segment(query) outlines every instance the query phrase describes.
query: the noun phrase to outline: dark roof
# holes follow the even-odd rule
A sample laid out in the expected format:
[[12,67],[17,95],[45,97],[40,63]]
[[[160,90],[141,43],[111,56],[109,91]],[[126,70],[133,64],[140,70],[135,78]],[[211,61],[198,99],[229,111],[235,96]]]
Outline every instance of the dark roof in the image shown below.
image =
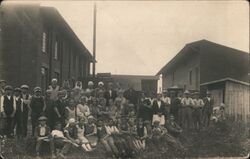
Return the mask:
[[[164,65],[156,75],[159,75],[165,72],[166,72],[176,65],[180,60],[185,59],[192,53],[202,53],[204,52],[200,51],[201,47],[207,44],[209,44],[209,46],[216,46],[222,48],[224,48],[225,51],[229,49],[235,51],[233,52],[237,52],[240,56],[241,55],[245,56],[249,54],[243,51],[232,48],[219,44],[203,39],[204,40],[201,40],[186,44],[179,52],[180,53],[177,53],[175,57],[170,60],[166,65]],[[193,51],[191,52],[187,51],[188,49],[192,49]]]
[[223,78],[223,79],[212,81],[200,84],[201,86],[213,84],[221,82],[229,81],[244,85],[249,86],[250,85],[249,82],[246,82],[231,78]]
[[59,24],[58,27],[60,27],[64,33],[68,36],[72,43],[72,45],[76,45],[76,46],[83,55],[87,57],[90,61],[94,62],[95,61],[93,57],[89,51],[80,40],[68,24],[58,11],[53,7],[48,7],[40,6],[40,10],[42,15],[46,18],[48,18],[55,22]]
[[116,78],[127,78],[131,79],[132,78],[136,78],[146,80],[159,80],[159,76],[149,75],[126,75],[116,74],[112,74],[111,77]]

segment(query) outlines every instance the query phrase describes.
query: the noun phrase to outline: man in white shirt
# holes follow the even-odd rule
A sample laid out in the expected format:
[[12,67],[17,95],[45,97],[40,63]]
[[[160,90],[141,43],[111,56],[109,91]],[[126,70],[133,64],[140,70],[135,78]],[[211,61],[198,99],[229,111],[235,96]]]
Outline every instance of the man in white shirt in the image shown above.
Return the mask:
[[189,129],[193,128],[192,112],[193,101],[188,90],[187,89],[184,93],[184,98],[182,98],[181,102],[182,116],[182,120],[181,122],[184,129]]
[[1,97],[0,110],[2,117],[5,119],[4,134],[8,136],[7,137],[11,138],[14,137],[14,119],[16,111],[16,101],[14,96],[13,95],[13,90],[12,86],[7,85],[6,87],[5,85],[5,95]]
[[202,109],[204,105],[204,103],[202,99],[200,97],[200,93],[198,92],[196,92],[192,95],[194,95],[193,104],[194,104],[193,107],[194,111],[193,112],[194,128],[197,130],[200,130],[202,127]]

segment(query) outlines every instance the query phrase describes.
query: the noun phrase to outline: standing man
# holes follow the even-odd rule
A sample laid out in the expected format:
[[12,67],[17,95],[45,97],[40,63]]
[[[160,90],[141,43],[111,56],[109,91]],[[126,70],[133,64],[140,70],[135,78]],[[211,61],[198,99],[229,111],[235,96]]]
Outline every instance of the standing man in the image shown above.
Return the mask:
[[14,137],[14,119],[16,111],[16,101],[14,96],[13,95],[13,90],[12,86],[6,85],[4,91],[5,91],[5,95],[1,97],[1,113],[5,121],[4,132],[5,135],[10,138]]
[[193,108],[194,109],[193,113],[194,127],[197,131],[201,129],[202,127],[202,109],[204,105],[204,103],[202,99],[200,98],[200,94],[199,92],[195,92],[194,94],[193,105],[194,103]]
[[170,97],[171,101],[170,110],[170,115],[171,113],[174,117],[177,122],[179,118],[179,112],[181,101],[179,97],[175,95],[178,93],[174,91],[170,91]]
[[133,84],[129,84],[129,88],[124,92],[124,97],[128,100],[128,104],[133,104],[136,111],[137,111],[137,104],[138,100],[136,90],[135,92]]
[[56,78],[53,78],[51,82],[51,85],[49,86],[49,90],[51,90],[51,94],[50,99],[54,101],[56,101],[58,97],[58,92],[60,88],[57,83],[58,82]]
[[22,120],[23,118],[22,124],[23,122],[23,137],[26,137],[27,135],[28,121],[28,117],[30,109],[30,104],[32,96],[30,95],[28,91],[29,91],[29,86],[27,85],[22,85],[21,88],[22,92],[21,97],[23,101],[23,116]]
[[23,101],[21,97],[21,89],[19,88],[15,88],[14,92],[16,103],[16,108],[15,119],[14,124],[15,122],[14,126],[16,126],[16,131],[17,139],[22,139],[23,135],[23,129],[24,131],[23,126]]
[[53,120],[52,124],[53,122],[52,127],[54,128],[56,122],[60,122],[64,128],[65,124],[65,113],[66,103],[63,99],[64,95],[64,92],[63,91],[59,91],[58,94],[58,98],[53,104]]
[[183,97],[181,102],[182,108],[182,121],[183,127],[187,129],[191,129],[193,124],[192,117],[192,111],[193,101],[188,90],[187,89],[184,93],[184,99]]
[[46,105],[44,99],[45,98],[41,95],[42,91],[40,87],[35,87],[34,90],[34,94],[31,99],[30,105],[31,111],[31,115],[32,131],[32,135],[34,136],[35,129],[38,124],[38,119],[41,115],[42,116],[46,109]]
[[162,96],[159,92],[157,95],[157,99],[153,101],[152,110],[153,115],[152,122],[153,124],[156,121],[160,121],[160,125],[163,125],[161,126],[165,125],[165,112],[166,112],[164,103],[161,99]]
[[106,100],[106,105],[109,106],[111,106],[109,104],[109,100],[112,99],[114,101],[117,96],[117,92],[115,91],[113,87],[113,83],[111,82],[109,82],[108,85],[108,87],[104,94],[104,96]]
[[213,103],[214,103],[212,98],[211,97],[211,93],[209,92],[207,92],[206,97],[202,100],[204,101],[203,114],[203,123],[205,127],[208,127],[210,122],[210,120],[213,110]]
[[167,90],[163,90],[163,94],[162,101],[164,102],[166,109],[166,114],[164,115],[170,114],[171,97],[170,99],[169,95],[169,92]]

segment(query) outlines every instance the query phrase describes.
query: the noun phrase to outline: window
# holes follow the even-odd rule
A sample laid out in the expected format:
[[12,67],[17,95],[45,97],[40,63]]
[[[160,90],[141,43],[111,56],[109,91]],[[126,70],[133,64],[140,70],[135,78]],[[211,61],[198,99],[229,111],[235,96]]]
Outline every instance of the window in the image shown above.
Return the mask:
[[42,38],[42,52],[46,53],[46,46],[47,48],[46,44],[47,38],[47,34],[44,32],[43,31]]
[[58,60],[58,42],[56,40],[55,44],[54,57],[55,60]]
[[192,85],[192,69],[189,73],[189,84]]

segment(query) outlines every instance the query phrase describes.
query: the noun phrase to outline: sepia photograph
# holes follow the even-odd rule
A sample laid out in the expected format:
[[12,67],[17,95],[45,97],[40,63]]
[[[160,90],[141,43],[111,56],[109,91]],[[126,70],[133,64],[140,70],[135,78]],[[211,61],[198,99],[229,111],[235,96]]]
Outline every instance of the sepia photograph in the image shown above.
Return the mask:
[[154,0],[10,0],[0,0],[0,159],[187,159],[250,159],[250,92],[249,29],[250,21],[249,2],[244,0]]

